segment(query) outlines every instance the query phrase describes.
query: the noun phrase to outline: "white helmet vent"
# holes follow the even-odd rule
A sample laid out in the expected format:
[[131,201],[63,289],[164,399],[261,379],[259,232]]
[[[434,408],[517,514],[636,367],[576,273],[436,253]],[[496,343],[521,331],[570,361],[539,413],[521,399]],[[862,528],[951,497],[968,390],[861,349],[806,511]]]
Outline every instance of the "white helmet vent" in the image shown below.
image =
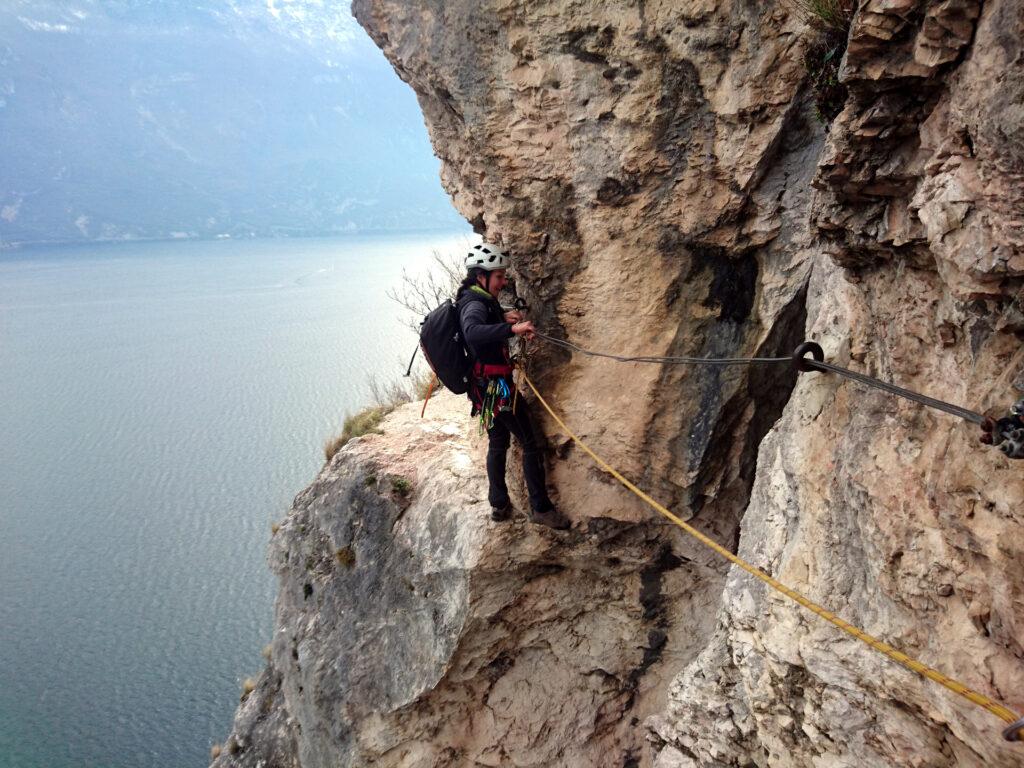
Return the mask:
[[511,264],[510,258],[504,250],[492,244],[483,243],[472,247],[465,260],[465,265],[467,269],[479,268],[488,271],[500,269],[507,269]]

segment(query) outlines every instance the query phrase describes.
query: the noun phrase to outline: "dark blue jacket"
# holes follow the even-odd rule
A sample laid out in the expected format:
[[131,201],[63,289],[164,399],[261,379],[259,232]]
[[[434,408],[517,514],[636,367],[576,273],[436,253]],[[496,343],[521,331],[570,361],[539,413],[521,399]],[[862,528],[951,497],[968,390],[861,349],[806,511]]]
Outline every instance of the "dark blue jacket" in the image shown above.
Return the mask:
[[504,320],[504,312],[496,299],[482,289],[475,290],[474,287],[460,288],[456,298],[463,337],[474,361],[486,364],[504,364],[508,362],[507,349],[507,340],[513,336],[511,329],[512,325]]

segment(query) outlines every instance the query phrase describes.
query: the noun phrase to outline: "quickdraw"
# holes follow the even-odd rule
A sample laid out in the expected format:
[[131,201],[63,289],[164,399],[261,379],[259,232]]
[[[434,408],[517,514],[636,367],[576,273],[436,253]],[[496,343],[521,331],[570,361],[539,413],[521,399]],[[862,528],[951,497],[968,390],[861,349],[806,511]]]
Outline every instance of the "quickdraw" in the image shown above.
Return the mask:
[[985,444],[997,446],[1008,458],[1017,459],[1024,459],[1024,397],[1012,406],[1008,415],[999,419],[987,418],[981,424],[982,434],[980,441]]
[[496,413],[511,411],[513,393],[504,377],[490,379],[484,391],[480,408],[480,425],[479,430],[481,435],[492,427]]

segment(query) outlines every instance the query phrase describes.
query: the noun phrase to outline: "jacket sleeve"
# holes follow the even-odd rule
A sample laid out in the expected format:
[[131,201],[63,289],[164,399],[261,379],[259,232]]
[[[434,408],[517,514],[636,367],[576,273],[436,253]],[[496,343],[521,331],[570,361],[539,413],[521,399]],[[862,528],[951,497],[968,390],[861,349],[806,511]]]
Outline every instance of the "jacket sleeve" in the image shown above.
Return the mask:
[[512,324],[507,322],[486,324],[487,314],[486,308],[481,301],[468,301],[463,306],[460,312],[460,320],[465,340],[474,356],[478,355],[478,351],[482,348],[492,344],[500,344],[513,335],[511,330]]

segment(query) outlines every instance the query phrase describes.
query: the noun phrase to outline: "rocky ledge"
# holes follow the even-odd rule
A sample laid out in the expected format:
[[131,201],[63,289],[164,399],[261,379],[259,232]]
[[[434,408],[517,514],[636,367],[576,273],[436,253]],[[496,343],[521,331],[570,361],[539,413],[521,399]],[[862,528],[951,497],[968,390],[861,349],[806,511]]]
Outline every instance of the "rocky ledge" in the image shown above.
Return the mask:
[[270,562],[281,583],[269,664],[239,708],[234,728],[214,766],[467,765],[601,765],[609,754],[638,765],[645,738],[642,720],[663,707],[671,670],[697,654],[701,637],[710,631],[725,569],[657,522],[630,523],[594,518],[566,533],[530,524],[521,513],[510,523],[491,522],[482,467],[485,441],[478,436],[464,397],[442,395],[432,398],[423,420],[420,402],[401,407],[384,421],[381,435],[370,434],[346,444],[301,495],[271,541]]

